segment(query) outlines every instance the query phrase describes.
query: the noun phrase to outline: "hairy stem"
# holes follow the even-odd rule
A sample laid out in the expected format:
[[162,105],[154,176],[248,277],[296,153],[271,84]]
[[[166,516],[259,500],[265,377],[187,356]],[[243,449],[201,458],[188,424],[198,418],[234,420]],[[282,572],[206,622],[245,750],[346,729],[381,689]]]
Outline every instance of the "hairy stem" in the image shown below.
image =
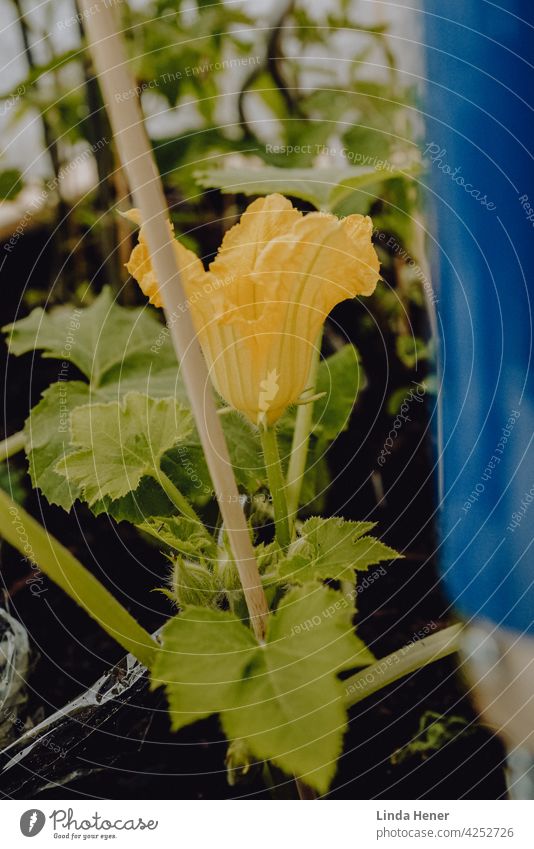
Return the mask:
[[[299,406],[297,410],[289,464],[287,474],[286,493],[288,513],[291,532],[295,522],[300,504],[300,497],[305,471],[310,437],[313,421],[313,412],[314,402]],[[316,385],[320,358],[321,334],[314,353],[307,385],[311,394],[314,394]]]
[[[39,577],[39,569],[58,585],[78,604],[117,642],[147,667],[151,666],[157,645],[153,638],[94,576],[58,541],[16,502],[12,501],[6,493],[0,490],[0,524],[2,536],[24,556],[34,567],[34,577]],[[46,592],[46,587],[39,585],[39,592]]]
[[271,427],[261,429],[261,440],[269,487],[273,501],[276,538],[281,548],[286,550],[291,540],[286,499],[284,478],[281,465],[275,429]]

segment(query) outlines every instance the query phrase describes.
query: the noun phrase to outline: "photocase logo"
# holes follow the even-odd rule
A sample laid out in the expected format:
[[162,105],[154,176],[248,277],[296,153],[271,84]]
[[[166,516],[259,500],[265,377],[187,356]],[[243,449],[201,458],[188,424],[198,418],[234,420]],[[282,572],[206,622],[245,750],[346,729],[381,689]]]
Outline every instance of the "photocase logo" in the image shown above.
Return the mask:
[[30,809],[22,814],[20,821],[20,829],[23,835],[27,837],[33,837],[40,833],[44,826],[46,821],[45,813],[38,809]]

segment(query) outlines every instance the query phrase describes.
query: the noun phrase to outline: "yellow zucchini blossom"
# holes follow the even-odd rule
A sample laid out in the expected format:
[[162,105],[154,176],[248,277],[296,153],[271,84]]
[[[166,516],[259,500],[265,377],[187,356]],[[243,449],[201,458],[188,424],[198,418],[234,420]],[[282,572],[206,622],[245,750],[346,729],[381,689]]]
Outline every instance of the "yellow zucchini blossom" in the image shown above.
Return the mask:
[[[174,241],[177,260],[191,313],[215,388],[230,406],[240,411],[254,424],[272,425],[306,388],[313,353],[321,326],[334,306],[345,299],[373,294],[379,275],[379,262],[371,241],[372,223],[370,218],[354,214],[342,219],[323,213],[302,214],[281,194],[271,194],[250,204],[237,224],[227,232],[215,258],[206,272],[200,259],[178,241]],[[142,226],[139,239],[126,266],[152,304],[162,306],[159,291]],[[139,210],[131,210],[127,217],[140,224]]]

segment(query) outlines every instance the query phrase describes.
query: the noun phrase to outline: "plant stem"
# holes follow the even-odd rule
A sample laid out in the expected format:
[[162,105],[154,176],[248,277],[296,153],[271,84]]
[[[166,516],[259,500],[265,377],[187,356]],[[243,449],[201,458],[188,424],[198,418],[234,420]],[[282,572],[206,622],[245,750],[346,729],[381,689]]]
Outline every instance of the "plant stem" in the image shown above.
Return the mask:
[[435,634],[407,645],[362,670],[344,681],[345,689],[345,702],[347,706],[351,707],[384,687],[413,672],[431,663],[457,652],[460,646],[460,636],[463,629],[463,625],[457,624],[444,629]]
[[[152,664],[157,644],[152,637],[93,575],[58,541],[29,514],[0,489],[0,524],[2,536],[22,554],[24,558],[35,566],[34,577],[39,575],[39,569],[58,585],[98,623],[103,629],[127,651],[134,655],[142,664],[148,667]],[[46,592],[46,588],[39,585],[39,593]]]
[[23,431],[19,431],[3,440],[0,443],[0,462],[5,460],[24,449],[25,445],[25,435]]
[[270,427],[260,429],[261,440],[269,487],[273,501],[276,538],[281,548],[285,551],[290,543],[291,539],[285,491],[285,486],[278,448],[275,429]]
[[183,494],[178,489],[167,475],[159,468],[154,475],[155,478],[162,487],[171,501],[183,515],[204,527],[203,522]]
[[[306,467],[306,463],[313,420],[313,411],[314,403],[311,402],[298,407],[295,422],[295,426],[287,475],[286,492],[288,513],[291,533],[295,522],[300,504],[300,495]],[[321,331],[313,357],[310,369],[309,379],[307,384],[313,394],[315,390],[319,365],[322,331]]]

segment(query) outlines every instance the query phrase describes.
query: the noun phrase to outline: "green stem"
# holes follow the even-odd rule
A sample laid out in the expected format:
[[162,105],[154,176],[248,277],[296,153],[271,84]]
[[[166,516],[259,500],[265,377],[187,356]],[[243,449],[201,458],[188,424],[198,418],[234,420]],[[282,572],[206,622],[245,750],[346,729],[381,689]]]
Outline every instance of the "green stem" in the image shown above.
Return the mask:
[[155,478],[162,487],[169,498],[174,505],[183,515],[198,523],[204,527],[203,523],[191,505],[182,493],[178,489],[167,475],[159,468],[154,475]]
[[20,431],[2,440],[0,443],[0,462],[5,460],[24,449],[25,445],[25,436],[24,431]]
[[278,448],[275,428],[269,427],[260,429],[262,446],[269,487],[273,502],[276,534],[276,538],[281,548],[286,550],[291,540],[285,491],[285,486]]
[[[34,596],[47,591],[42,586],[42,572],[59,586],[97,622],[114,640],[146,666],[150,668],[158,645],[152,637],[93,575],[58,541],[17,503],[0,489],[0,524],[2,536],[25,557],[35,571],[27,581]],[[32,591],[36,585],[39,591]]]
[[417,670],[431,663],[457,652],[460,647],[460,636],[463,629],[463,625],[457,624],[444,629],[426,638],[418,640],[385,657],[345,680],[345,702],[347,707],[351,707],[384,687]]
[[[305,472],[310,436],[313,424],[313,412],[314,402],[298,406],[295,421],[295,426],[287,475],[286,492],[288,513],[291,533],[295,522],[300,504],[300,496]],[[320,357],[322,330],[313,355],[307,386],[313,395],[316,386]]]

